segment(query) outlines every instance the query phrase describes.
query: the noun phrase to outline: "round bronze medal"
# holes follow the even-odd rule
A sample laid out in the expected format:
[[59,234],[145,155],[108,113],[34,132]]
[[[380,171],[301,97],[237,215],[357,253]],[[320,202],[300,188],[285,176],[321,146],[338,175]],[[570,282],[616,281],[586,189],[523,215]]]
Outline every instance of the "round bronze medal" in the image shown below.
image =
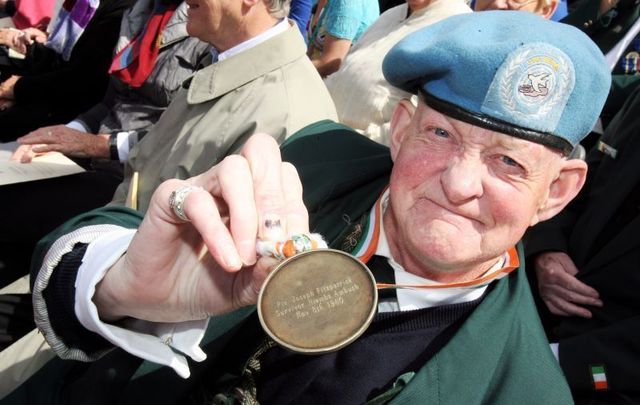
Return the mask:
[[258,299],[258,314],[264,330],[279,344],[293,351],[306,354],[317,354],[335,351],[354,341],[367,329],[375,313],[377,302],[377,292],[375,279],[366,266],[354,257],[341,251],[330,249],[321,249],[302,253],[285,260],[274,269],[263,284]]

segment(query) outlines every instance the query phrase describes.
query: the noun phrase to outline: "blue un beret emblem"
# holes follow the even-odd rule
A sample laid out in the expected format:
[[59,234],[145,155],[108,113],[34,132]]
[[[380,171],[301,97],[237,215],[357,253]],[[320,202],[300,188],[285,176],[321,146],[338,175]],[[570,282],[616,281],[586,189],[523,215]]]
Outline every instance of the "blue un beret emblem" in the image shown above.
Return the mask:
[[530,43],[520,47],[510,53],[497,71],[494,77],[481,107],[482,112],[526,128],[548,133],[553,133],[558,124],[575,84],[575,72],[572,62],[564,52],[546,43]]

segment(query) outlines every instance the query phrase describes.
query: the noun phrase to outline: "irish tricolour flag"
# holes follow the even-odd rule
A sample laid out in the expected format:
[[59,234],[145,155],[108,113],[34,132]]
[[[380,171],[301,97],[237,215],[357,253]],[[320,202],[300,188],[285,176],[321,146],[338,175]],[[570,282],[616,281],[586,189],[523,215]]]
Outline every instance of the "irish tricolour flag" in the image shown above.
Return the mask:
[[608,388],[607,377],[606,379],[605,369],[603,365],[598,365],[594,366],[591,366],[591,371],[595,390],[607,390]]

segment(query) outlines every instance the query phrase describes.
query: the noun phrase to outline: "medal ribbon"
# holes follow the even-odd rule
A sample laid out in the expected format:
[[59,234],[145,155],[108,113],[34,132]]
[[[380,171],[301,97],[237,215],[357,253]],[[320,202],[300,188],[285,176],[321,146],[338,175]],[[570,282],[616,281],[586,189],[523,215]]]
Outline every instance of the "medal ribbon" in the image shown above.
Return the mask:
[[[519,267],[520,263],[517,251],[515,247],[511,247],[507,252],[504,266],[496,271],[492,271],[478,278],[469,281],[453,283],[423,284],[412,285],[404,284],[376,283],[377,289],[435,289],[458,288],[478,288],[486,285],[507,275]],[[372,208],[365,224],[365,229],[360,241],[351,253],[354,256],[363,263],[367,263],[377,250],[381,230],[382,212],[382,201],[388,189],[387,187],[382,193]]]

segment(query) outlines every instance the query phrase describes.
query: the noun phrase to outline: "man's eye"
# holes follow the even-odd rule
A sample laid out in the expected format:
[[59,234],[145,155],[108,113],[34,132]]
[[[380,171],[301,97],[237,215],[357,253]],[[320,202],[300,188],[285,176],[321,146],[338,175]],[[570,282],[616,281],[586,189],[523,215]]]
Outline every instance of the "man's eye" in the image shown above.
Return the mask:
[[434,134],[440,137],[447,138],[449,137],[449,133],[447,131],[440,128],[436,128],[432,131],[434,131]]
[[501,158],[502,162],[509,166],[518,167],[521,165],[513,159],[508,156],[504,155],[502,155]]

